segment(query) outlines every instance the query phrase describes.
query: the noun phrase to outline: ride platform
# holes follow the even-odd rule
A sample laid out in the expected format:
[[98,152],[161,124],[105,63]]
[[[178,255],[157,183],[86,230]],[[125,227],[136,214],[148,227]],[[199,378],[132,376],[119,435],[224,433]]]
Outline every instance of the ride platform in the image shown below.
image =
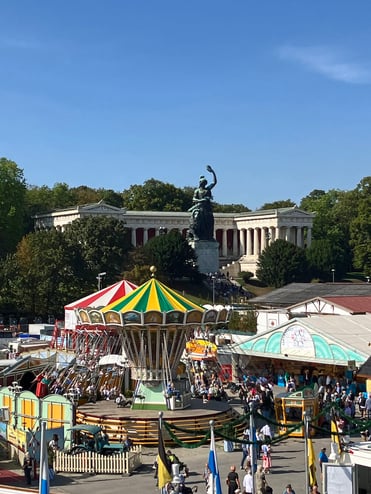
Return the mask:
[[[133,439],[134,443],[152,447],[158,445],[158,430],[159,410],[141,410],[118,407],[114,400],[104,400],[93,403],[86,403],[78,407],[76,411],[76,422],[101,426],[107,433],[111,442],[122,442],[127,434]],[[228,424],[240,416],[238,412],[233,408],[229,402],[223,401],[211,400],[205,403],[199,398],[192,398],[189,407],[185,409],[168,410],[161,412],[163,420],[185,430],[177,430],[176,435],[179,440],[186,443],[196,443],[205,437],[205,431],[211,427],[209,423],[212,419],[216,429]],[[163,428],[164,442],[170,444],[174,442]],[[236,431],[238,435],[242,433],[246,425],[242,423]]]

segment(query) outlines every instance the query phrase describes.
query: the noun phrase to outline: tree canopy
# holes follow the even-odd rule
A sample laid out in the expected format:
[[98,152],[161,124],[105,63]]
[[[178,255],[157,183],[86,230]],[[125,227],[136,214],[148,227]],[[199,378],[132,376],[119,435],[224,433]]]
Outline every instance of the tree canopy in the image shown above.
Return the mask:
[[309,276],[308,267],[305,250],[291,243],[284,240],[278,239],[270,244],[260,255],[257,265],[258,266],[256,274],[257,278],[268,286],[272,286],[278,288],[292,282],[304,282],[309,281]]
[[0,158],[0,257],[12,252],[15,250],[17,244],[21,239],[24,233],[26,205],[25,201],[26,189],[26,184],[23,173],[23,170],[18,167],[16,163],[5,158]]

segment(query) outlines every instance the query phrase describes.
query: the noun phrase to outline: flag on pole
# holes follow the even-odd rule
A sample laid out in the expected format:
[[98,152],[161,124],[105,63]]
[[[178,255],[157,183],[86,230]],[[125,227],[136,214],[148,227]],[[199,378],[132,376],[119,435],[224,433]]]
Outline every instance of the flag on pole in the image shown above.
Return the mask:
[[161,421],[159,418],[158,425],[158,452],[157,463],[158,467],[157,471],[158,481],[158,485],[159,489],[163,489],[167,483],[171,482],[172,478],[171,471],[172,473],[171,465],[170,461],[166,454],[163,440],[162,433]]
[[39,481],[39,494],[49,494],[49,474],[48,455],[48,451],[46,437],[46,422],[42,421],[41,424],[41,443],[40,458]]
[[218,466],[215,446],[215,442],[213,426],[211,426],[210,453],[209,451],[208,467],[210,471],[209,481],[210,483],[210,494],[222,494],[220,478]]
[[314,451],[313,443],[311,438],[307,438],[308,463],[309,483],[310,486],[317,484],[316,475],[315,454]]
[[336,416],[332,416],[331,423],[331,440],[335,445],[335,451],[338,456],[341,452],[341,446],[338,429],[335,417]]

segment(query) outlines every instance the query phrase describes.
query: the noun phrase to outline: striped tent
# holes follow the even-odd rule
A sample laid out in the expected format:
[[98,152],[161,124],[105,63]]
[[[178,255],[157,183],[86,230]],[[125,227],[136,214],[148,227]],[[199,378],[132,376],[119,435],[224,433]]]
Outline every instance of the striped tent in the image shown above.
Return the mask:
[[126,295],[136,289],[137,285],[126,280],[122,280],[107,287],[68,304],[64,307],[65,311],[65,329],[75,329],[77,321],[74,310],[80,308],[85,308],[89,307],[96,308],[101,308],[116,301],[121,299]]
[[155,310],[161,312],[178,311],[185,312],[193,310],[204,312],[204,308],[190,301],[154,278],[151,279],[130,293],[114,301],[106,306],[102,310],[103,313],[110,311],[125,312],[131,311],[144,312]]

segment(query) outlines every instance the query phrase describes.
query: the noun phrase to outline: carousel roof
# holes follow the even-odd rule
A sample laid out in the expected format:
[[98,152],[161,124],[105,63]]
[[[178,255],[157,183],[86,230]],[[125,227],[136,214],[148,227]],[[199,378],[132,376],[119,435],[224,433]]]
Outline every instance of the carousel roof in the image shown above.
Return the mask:
[[153,277],[148,281],[123,297],[98,310],[91,308],[79,308],[75,311],[83,324],[95,324],[129,326],[162,325],[224,324],[228,321],[230,311],[225,308],[219,310],[213,309],[209,310],[192,302]]
[[111,310],[121,312],[134,311],[141,312],[145,312],[153,310],[162,312],[166,312],[175,310],[183,312],[194,310],[205,312],[204,308],[190,301],[165,285],[153,277],[130,293],[103,308],[101,312],[106,312]]
[[119,299],[122,299],[123,297],[137,288],[137,285],[126,280],[122,280],[101,290],[93,293],[80,299],[65,306],[65,309],[70,309],[92,307],[98,308],[99,307],[104,307]]

